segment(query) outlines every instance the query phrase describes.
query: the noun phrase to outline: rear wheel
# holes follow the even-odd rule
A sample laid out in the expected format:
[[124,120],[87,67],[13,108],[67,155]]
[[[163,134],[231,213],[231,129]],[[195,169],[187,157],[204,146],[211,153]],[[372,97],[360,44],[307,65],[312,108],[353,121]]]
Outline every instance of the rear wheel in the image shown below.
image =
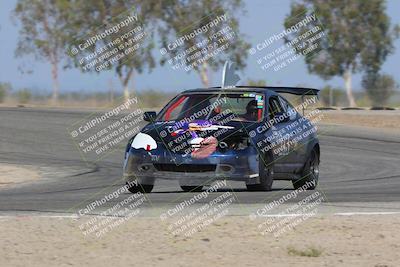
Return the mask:
[[186,192],[198,192],[202,191],[203,186],[181,186],[181,189]]
[[305,165],[301,175],[302,176],[301,178],[297,180],[293,180],[292,182],[295,189],[298,189],[306,185],[305,189],[310,190],[314,190],[317,186],[319,178],[319,156],[317,151],[318,150],[314,148],[311,152],[311,153]]
[[260,158],[259,163],[259,175],[260,183],[258,184],[246,184],[247,190],[250,191],[269,191],[272,189],[273,179],[273,168],[272,157],[268,155],[264,157],[264,159]]
[[142,192],[143,193],[150,193],[152,190],[154,186],[155,185],[149,185],[141,184],[137,184],[139,185],[134,185],[129,187],[128,190],[132,193]]

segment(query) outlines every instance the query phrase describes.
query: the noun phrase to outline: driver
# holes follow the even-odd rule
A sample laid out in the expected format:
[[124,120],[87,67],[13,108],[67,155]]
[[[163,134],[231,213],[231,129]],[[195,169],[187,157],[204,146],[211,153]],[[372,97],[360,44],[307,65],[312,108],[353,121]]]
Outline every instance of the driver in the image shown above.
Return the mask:
[[249,101],[246,107],[246,114],[243,114],[241,117],[246,120],[249,121],[257,121],[258,113],[257,102],[256,100],[253,100]]

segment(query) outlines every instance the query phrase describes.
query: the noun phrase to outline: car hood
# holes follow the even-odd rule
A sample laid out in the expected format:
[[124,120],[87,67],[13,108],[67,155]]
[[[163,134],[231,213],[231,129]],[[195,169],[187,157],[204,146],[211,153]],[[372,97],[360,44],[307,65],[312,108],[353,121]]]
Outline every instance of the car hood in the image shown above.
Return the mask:
[[[197,121],[189,122],[200,124],[198,130],[187,129],[187,126],[178,124],[174,121],[169,121],[165,122],[158,122],[150,123],[143,128],[141,132],[150,135],[156,142],[161,143],[167,143],[176,139],[185,132],[191,134],[194,132],[196,134],[201,134],[202,137],[213,136],[217,138],[217,140],[224,140],[228,138],[241,136],[242,137],[248,137],[248,132],[256,127],[256,123],[242,122],[232,121],[224,125],[220,129],[217,123],[212,124],[212,126],[207,128],[208,124],[206,125],[200,123]],[[206,127],[205,129],[215,128],[210,130],[200,130],[201,127]]]

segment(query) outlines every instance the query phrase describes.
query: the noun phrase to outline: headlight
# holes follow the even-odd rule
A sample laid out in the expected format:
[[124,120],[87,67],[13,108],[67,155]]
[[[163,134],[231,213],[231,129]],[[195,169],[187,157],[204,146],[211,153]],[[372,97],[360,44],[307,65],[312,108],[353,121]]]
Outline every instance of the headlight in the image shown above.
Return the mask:
[[131,147],[135,148],[136,149],[144,149],[147,151],[153,150],[157,148],[157,144],[155,140],[149,135],[144,133],[138,133],[134,138],[132,142],[131,143]]

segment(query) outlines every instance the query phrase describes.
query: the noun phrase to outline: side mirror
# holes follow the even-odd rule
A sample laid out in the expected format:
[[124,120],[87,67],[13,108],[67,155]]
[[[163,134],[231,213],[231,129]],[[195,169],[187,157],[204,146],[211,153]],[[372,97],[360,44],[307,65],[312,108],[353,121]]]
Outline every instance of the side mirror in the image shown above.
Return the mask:
[[157,115],[155,111],[147,111],[149,112],[144,112],[143,117],[144,121],[146,121],[151,122],[155,120],[156,116]]
[[290,119],[290,117],[286,114],[283,112],[277,112],[276,114],[275,112],[274,121],[277,123],[288,122]]

